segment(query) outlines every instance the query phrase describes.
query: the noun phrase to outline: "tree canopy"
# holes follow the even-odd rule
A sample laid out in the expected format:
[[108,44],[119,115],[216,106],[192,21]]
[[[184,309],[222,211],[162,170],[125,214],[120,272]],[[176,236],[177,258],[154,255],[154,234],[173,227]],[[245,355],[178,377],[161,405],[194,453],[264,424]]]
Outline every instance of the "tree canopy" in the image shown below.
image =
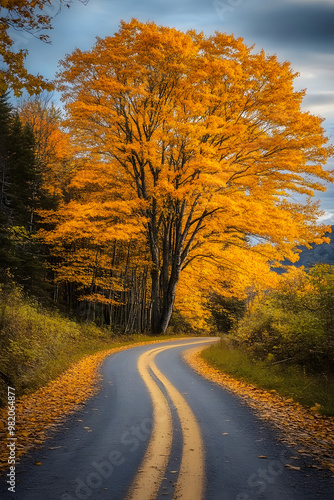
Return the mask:
[[[94,47],[86,52],[77,49],[63,60],[57,79],[58,90],[62,91],[67,111],[66,125],[80,150],[82,165],[74,180],[76,193],[75,205],[64,203],[53,239],[64,239],[70,223],[73,231],[90,238],[90,243],[115,239],[136,241],[150,273],[152,332],[164,332],[168,324],[175,299],[176,288],[183,270],[210,269],[209,274],[214,275],[214,268],[231,273],[232,266],[246,267],[247,259],[260,262],[293,257],[293,247],[320,240],[326,228],[316,224],[319,208],[309,201],[303,205],[291,200],[290,193],[312,196],[315,190],[324,190],[323,181],[333,181],[333,173],[323,168],[333,150],[327,143],[322,126],[322,119],[300,109],[305,92],[294,90],[295,73],[288,62],[280,63],[276,57],[254,52],[240,40],[220,32],[208,37],[194,31],[184,32],[150,23],[141,23],[135,19],[128,23],[123,22],[116,35],[98,39]],[[99,198],[91,198],[92,186]]]

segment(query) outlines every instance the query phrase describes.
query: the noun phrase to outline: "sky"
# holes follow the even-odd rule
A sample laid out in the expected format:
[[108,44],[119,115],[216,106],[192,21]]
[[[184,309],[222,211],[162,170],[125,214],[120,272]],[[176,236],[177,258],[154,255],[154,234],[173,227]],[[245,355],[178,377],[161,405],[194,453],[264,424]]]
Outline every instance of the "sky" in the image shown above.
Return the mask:
[[[87,51],[94,45],[96,36],[101,37],[109,36],[118,31],[120,20],[130,21],[134,17],[143,22],[153,21],[160,25],[170,26],[184,31],[190,29],[210,35],[217,31],[233,34],[237,37],[242,37],[247,45],[255,45],[254,50],[259,51],[263,48],[267,54],[276,54],[280,62],[289,61],[294,71],[299,72],[300,76],[295,81],[296,90],[307,89],[302,108],[324,118],[324,126],[327,136],[334,145],[334,0],[90,0],[86,6],[78,0],[72,0],[70,10],[65,7],[58,13],[59,0],[51,0],[51,5],[45,9],[46,13],[53,16],[53,29],[50,33],[52,44],[44,44],[26,33],[15,33],[15,47],[28,49],[27,67],[34,74],[39,73],[52,80],[57,70],[58,61],[76,48]],[[326,192],[315,195],[315,199],[320,199],[324,214],[321,221],[327,224],[334,224],[334,185],[329,185]],[[326,168],[334,169],[334,159],[330,159]]]

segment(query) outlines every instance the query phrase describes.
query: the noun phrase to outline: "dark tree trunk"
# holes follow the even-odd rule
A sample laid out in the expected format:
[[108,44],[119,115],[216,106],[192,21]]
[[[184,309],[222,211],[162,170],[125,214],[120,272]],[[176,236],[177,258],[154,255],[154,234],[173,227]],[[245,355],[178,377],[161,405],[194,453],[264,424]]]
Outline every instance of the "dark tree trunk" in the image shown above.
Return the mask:
[[161,334],[160,327],[160,282],[159,269],[155,268],[151,272],[152,286],[151,295],[152,303],[151,324],[151,328],[152,334]]
[[177,280],[176,280],[173,285],[172,289],[167,291],[166,295],[164,295],[164,305],[160,320],[159,329],[159,333],[164,334],[166,331],[170,321],[173,310],[174,305]]

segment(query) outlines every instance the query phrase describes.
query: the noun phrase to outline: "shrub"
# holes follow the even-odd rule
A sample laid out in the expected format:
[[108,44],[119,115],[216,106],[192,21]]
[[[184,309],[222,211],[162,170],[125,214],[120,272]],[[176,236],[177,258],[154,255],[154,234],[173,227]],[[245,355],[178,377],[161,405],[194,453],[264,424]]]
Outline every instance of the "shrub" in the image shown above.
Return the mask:
[[280,289],[267,295],[252,306],[252,308],[240,322],[234,334],[237,341],[260,359],[270,358],[274,361],[281,361],[287,359],[316,371],[333,371],[334,367],[334,266],[318,265],[306,273],[302,270],[294,270],[282,277],[282,281]]
[[49,374],[45,369],[49,363],[65,353],[82,338],[83,334],[78,324],[65,318],[61,317],[59,313],[41,310],[37,304],[23,298],[20,289],[16,288],[10,290],[0,289],[0,369],[3,374],[0,385],[0,405],[6,396],[7,386],[4,381],[6,377],[15,388],[18,396],[25,393],[27,388],[32,389],[43,382],[43,377],[47,381]]

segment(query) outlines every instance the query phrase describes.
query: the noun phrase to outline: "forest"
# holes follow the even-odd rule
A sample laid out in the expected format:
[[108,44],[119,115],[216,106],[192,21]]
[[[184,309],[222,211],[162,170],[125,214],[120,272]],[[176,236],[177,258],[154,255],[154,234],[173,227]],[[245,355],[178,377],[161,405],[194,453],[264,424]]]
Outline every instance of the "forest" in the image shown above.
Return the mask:
[[[53,84],[23,76],[12,66],[2,74],[0,105],[0,270],[1,292],[0,326],[2,347],[15,354],[26,342],[16,340],[12,306],[23,307],[24,300],[34,301],[35,307],[95,325],[113,334],[130,335],[141,333],[160,336],[166,333],[219,334],[234,331],[235,340],[260,357],[276,361],[293,358],[297,363],[330,367],[334,358],[333,293],[333,270],[331,266],[277,273],[272,270],[282,265],[283,260],[298,261],[298,247],[329,242],[325,234],[330,228],[318,222],[322,211],[312,197],[315,191],[325,191],[325,182],[333,182],[334,174],[325,167],[333,152],[319,118],[300,108],[306,92],[293,89],[296,75],[290,65],[262,52],[256,53],[241,40],[220,32],[208,37],[193,30],[186,32],[134,20],[121,23],[118,33],[98,40],[89,52],[76,49],[63,60]],[[21,362],[34,364],[38,356],[25,348]],[[54,88],[62,95],[62,105],[55,104],[49,91]],[[44,350],[53,351],[51,339],[45,341]],[[2,40],[2,55],[9,47]]]

